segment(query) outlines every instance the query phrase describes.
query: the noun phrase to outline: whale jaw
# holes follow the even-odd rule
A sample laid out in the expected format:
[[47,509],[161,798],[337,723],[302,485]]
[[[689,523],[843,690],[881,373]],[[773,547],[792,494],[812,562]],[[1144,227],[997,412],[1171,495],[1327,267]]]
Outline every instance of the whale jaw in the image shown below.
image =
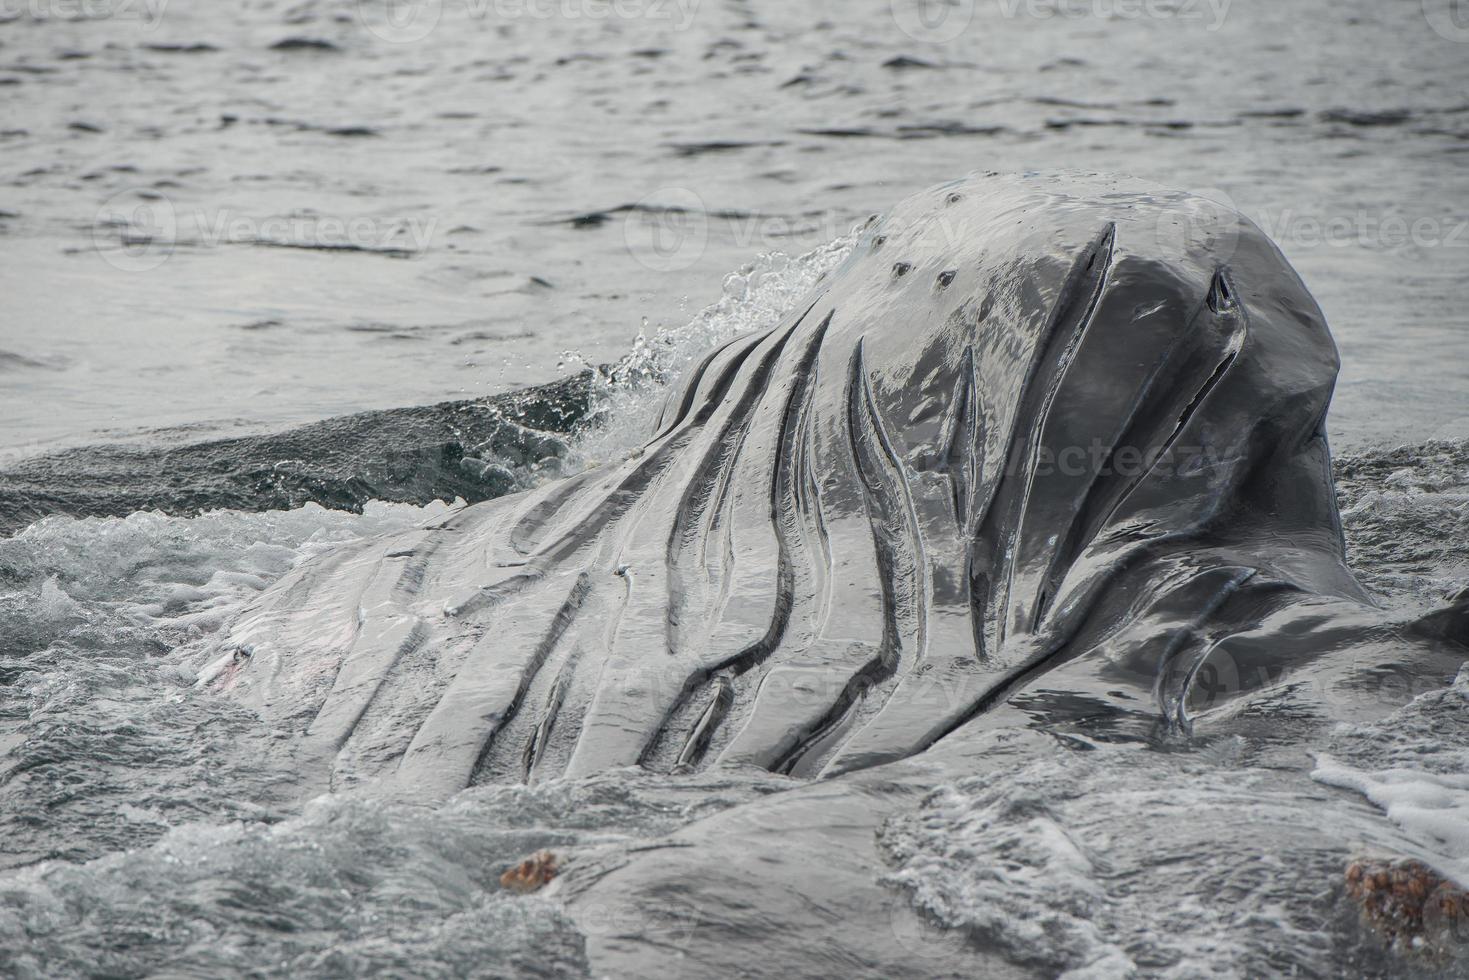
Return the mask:
[[[1318,309],[1275,247],[1245,219],[1183,195],[1109,177],[979,175],[914,196],[870,227],[849,257],[785,323],[714,350],[670,396],[656,435],[634,458],[523,494],[465,508],[410,533],[328,554],[274,586],[233,630],[232,647],[256,651],[232,677],[239,694],[289,731],[305,785],[440,797],[475,782],[575,777],[632,765],[670,773],[734,764],[803,776],[833,775],[907,759],[1003,707],[1042,677],[1064,677],[1091,707],[1141,735],[1187,724],[1191,685],[1226,637],[1252,630],[1306,596],[1352,605],[1363,597],[1344,565],[1322,424],[1338,361]],[[1168,228],[1206,213],[1213,224],[1198,242],[1169,235]]]

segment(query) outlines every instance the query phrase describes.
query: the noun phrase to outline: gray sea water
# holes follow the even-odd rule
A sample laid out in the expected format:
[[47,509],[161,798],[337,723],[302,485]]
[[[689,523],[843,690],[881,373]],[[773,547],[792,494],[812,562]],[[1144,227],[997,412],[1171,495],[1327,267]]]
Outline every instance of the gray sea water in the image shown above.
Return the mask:
[[39,448],[175,425],[202,432],[254,429],[356,411],[485,394],[555,378],[568,350],[599,363],[624,353],[642,328],[674,327],[717,294],[722,277],[764,250],[801,254],[914,191],[974,169],[1070,168],[1124,172],[1232,202],[1275,236],[1323,305],[1345,358],[1331,429],[1338,446],[1466,433],[1469,401],[1462,350],[1469,293],[1469,19],[1458,0],[813,0],[801,3],[701,0],[308,0],[201,5],[171,0],[3,0],[0,12],[0,270],[5,306],[0,342],[0,449]]
[[[576,437],[514,434],[448,417],[459,451],[444,465],[491,495],[630,451],[667,383],[701,349],[779,318],[842,253],[850,227],[913,191],[972,169],[1069,168],[1127,172],[1233,203],[1273,235],[1323,304],[1344,361],[1330,426],[1352,563],[1385,606],[1425,608],[1469,584],[1469,12],[1449,0],[1249,2],[1074,0],[553,3],[465,0],[196,4],[159,0],[0,0],[0,517],[0,781],[0,974],[20,976],[583,976],[587,936],[550,896],[510,896],[498,874],[531,851],[627,848],[790,784],[786,777],[731,775],[670,780],[629,772],[578,782],[471,788],[437,809],[325,796],[302,808],[279,798],[256,718],[193,685],[219,634],[252,598],[300,561],[342,542],[418,523],[446,507],[325,448],[345,430],[180,456],[172,447],[278,430],[346,413],[500,394],[627,356],[626,371],[591,394],[599,426]],[[886,886],[907,895],[933,931],[893,938],[914,953],[979,937],[1040,976],[1464,975],[1453,953],[1394,954],[1360,922],[1339,884],[1343,865],[1362,852],[1410,855],[1469,887],[1469,690],[1464,679],[1382,721],[1343,728],[1293,783],[1244,744],[1154,760],[1032,764],[998,782],[958,781],[883,829]],[[392,411],[362,424],[417,454],[421,432]],[[396,499],[342,512],[339,482]]]

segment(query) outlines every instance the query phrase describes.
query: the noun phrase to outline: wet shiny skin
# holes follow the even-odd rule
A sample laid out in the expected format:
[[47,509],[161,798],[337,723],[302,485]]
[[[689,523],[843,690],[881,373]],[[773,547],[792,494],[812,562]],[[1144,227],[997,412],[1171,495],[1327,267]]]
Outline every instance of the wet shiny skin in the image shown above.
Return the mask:
[[[1278,250],[1248,221],[1210,202],[1125,179],[1073,174],[973,175],[912,197],[872,224],[857,247],[785,324],[716,349],[669,399],[656,436],[633,459],[519,496],[468,507],[430,525],[298,568],[235,625],[227,687],[299,736],[294,764],[307,786],[441,797],[474,783],[582,776],[633,764],[664,772],[740,763],[801,776],[832,775],[911,757],[970,724],[985,728],[1026,713],[1050,727],[1123,713],[1135,737],[1189,731],[1197,714],[1302,674],[1329,688],[1358,685],[1380,623],[1345,565],[1323,424],[1338,360],[1323,317]],[[1413,647],[1424,674],[1442,674],[1457,655],[1424,639]],[[1074,447],[1101,447],[1090,467],[1069,462]]]

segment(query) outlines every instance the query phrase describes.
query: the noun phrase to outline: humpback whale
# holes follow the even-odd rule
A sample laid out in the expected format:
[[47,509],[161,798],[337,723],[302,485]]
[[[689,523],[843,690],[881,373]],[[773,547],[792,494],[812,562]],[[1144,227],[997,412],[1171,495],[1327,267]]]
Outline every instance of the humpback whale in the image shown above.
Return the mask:
[[1311,697],[1325,717],[1387,711],[1376,691],[1385,670],[1440,684],[1464,661],[1463,605],[1414,623],[1389,621],[1348,571],[1332,483],[1325,420],[1339,360],[1321,311],[1279,250],[1249,219],[1204,199],[1111,175],[978,173],[916,194],[866,226],[849,256],[777,328],[738,337],[708,353],[669,395],[654,433],[631,457],[523,493],[461,508],[411,531],[336,549],[301,565],[271,588],[234,624],[208,682],[251,705],[285,733],[302,786],[440,799],[474,783],[587,776],[630,765],[671,774],[749,765],[821,784],[912,760],[956,757],[953,746],[1005,726],[1123,740],[1186,737],[1201,723],[1246,724],[1260,695]]

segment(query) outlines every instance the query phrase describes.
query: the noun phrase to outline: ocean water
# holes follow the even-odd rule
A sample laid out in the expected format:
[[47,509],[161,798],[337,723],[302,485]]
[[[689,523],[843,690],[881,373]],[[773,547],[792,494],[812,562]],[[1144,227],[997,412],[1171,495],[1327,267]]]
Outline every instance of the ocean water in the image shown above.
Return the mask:
[[1341,447],[1467,434],[1469,417],[1462,353],[1469,229],[1469,71],[1463,13],[1453,0],[1148,0],[814,0],[802,4],[732,0],[278,0],[200,6],[167,0],[7,0],[0,8],[0,283],[0,449],[15,453],[181,426],[194,435],[250,431],[355,411],[490,394],[559,377],[572,350],[594,364],[616,359],[646,330],[677,327],[719,293],[721,278],[762,252],[805,253],[916,190],[975,169],[1069,168],[1123,172],[1232,202],[1275,236],[1323,305],[1345,358],[1331,433]]
[[[555,896],[507,894],[500,871],[541,847],[565,856],[637,848],[705,817],[791,786],[787,777],[733,773],[672,780],[627,771],[580,782],[470,788],[437,808],[325,795],[301,807],[285,796],[254,717],[197,685],[224,628],[268,584],[322,550],[442,515],[434,492],[489,497],[626,454],[637,446],[669,381],[710,345],[777,321],[846,250],[852,226],[913,190],[968,170],[1072,167],[1126,171],[1228,200],[1273,233],[1324,306],[1344,356],[1331,427],[1351,563],[1384,606],[1405,613],[1437,605],[1469,584],[1469,382],[1462,351],[1469,283],[1469,29],[1434,2],[1175,5],[963,3],[943,23],[901,3],[663,3],[626,17],[511,15],[496,5],[449,2],[395,8],[373,3],[81,4],[0,3],[0,282],[0,517],[0,971],[1,976],[585,976],[588,937]],[[1043,976],[1466,976],[1462,935],[1390,951],[1342,891],[1346,864],[1383,855],[1411,857],[1469,888],[1469,676],[1380,721],[1344,726],[1311,752],[1273,752],[1232,739],[1145,757],[1105,749],[942,785],[881,828],[885,884],[924,916],[922,935],[894,937],[920,959],[951,944],[980,944]],[[592,423],[576,435],[468,406],[440,418],[396,410],[365,418],[379,442],[332,456],[315,434],[281,457],[257,434],[346,413],[500,394],[611,362],[576,409]],[[426,487],[379,471],[383,443],[420,461],[421,445],[455,445]],[[42,498],[46,478],[88,492]],[[188,447],[235,436],[201,462]],[[179,489],[177,473],[227,475]]]

